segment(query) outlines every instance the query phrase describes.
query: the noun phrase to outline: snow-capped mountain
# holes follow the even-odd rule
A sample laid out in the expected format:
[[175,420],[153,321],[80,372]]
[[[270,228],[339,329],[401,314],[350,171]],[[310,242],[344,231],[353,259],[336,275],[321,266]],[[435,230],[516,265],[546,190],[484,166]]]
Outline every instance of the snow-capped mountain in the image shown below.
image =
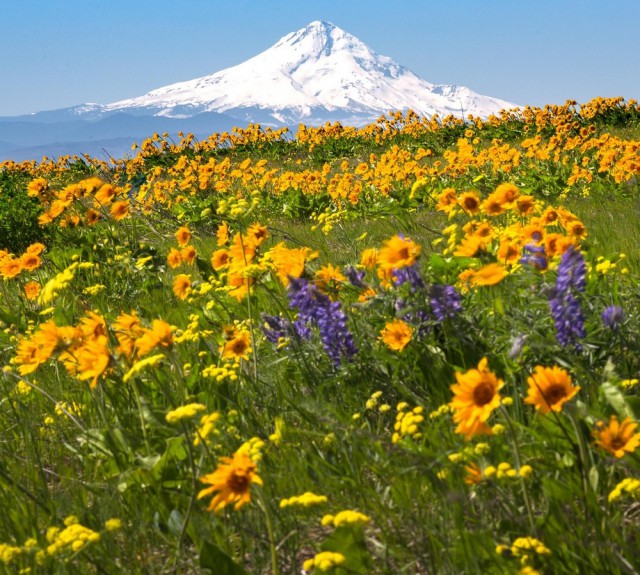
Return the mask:
[[219,112],[247,121],[288,124],[302,121],[310,124],[333,120],[361,123],[372,120],[389,111],[411,109],[422,115],[472,115],[485,117],[516,105],[502,100],[480,95],[465,87],[430,84],[390,58],[376,53],[357,38],[329,22],[315,21],[304,28],[285,36],[269,49],[238,65],[200,78],[159,88],[139,97],[113,103],[104,107],[103,112],[124,111],[174,117],[190,116],[202,112]]
[[252,122],[268,126],[322,125],[327,121],[339,121],[346,125],[360,125],[374,121],[390,111],[411,109],[424,116],[470,115],[485,117],[516,105],[476,93],[465,87],[430,84],[388,57],[375,53],[357,38],[328,22],[317,21],[282,38],[269,49],[238,65],[203,77],[158,88],[142,96],[108,104],[86,103],[64,109],[44,111],[16,117],[0,117],[0,159],[36,159],[44,155],[53,156],[87,153],[117,157],[126,153],[132,141],[140,141],[155,132],[166,132],[173,137],[180,132],[189,132],[200,138]]

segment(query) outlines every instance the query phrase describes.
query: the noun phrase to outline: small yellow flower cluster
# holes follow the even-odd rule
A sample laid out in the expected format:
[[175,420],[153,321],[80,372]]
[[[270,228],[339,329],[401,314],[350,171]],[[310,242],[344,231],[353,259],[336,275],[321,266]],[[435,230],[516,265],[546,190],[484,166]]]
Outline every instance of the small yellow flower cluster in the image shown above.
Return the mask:
[[333,211],[330,207],[318,215],[315,211],[311,214],[311,218],[317,222],[311,228],[314,232],[319,226],[326,236],[343,217],[346,213],[346,210]]
[[228,379],[230,381],[236,381],[238,378],[236,371],[228,365],[216,366],[211,365],[205,368],[202,372],[203,377],[215,379],[216,382],[222,382]]
[[322,495],[317,495],[311,492],[306,492],[299,496],[293,496],[289,498],[281,500],[279,505],[281,509],[292,506],[309,507],[322,504],[328,501],[327,497]]
[[631,379],[626,379],[622,380],[620,384],[623,389],[627,390],[632,388],[638,385],[639,381],[636,377]]
[[610,271],[615,269],[617,266],[615,262],[611,262],[609,259],[605,259],[602,255],[597,260],[598,263],[596,264],[595,268],[598,273],[603,275],[607,275]]
[[344,563],[346,560],[345,556],[339,553],[328,551],[324,551],[319,553],[312,558],[304,561],[303,568],[305,572],[311,572],[312,570],[327,571]]
[[257,463],[262,459],[262,455],[261,450],[265,447],[265,442],[261,439],[257,437],[252,437],[252,438],[243,443],[237,450],[236,453],[240,454],[244,453],[253,461]]
[[47,530],[46,538],[49,544],[45,551],[49,556],[54,556],[68,551],[77,552],[86,547],[89,543],[93,543],[99,541],[101,537],[99,533],[88,528],[80,524],[77,517],[70,516],[65,519],[65,529],[62,530],[57,527],[52,527]]
[[390,410],[391,406],[385,403],[379,405],[379,400],[382,395],[382,391],[375,391],[371,396],[366,402],[365,407],[368,411],[377,408],[379,412],[384,413]]
[[452,413],[453,409],[449,403],[442,405],[435,410],[429,414],[429,419],[433,420],[443,416],[447,414]]
[[[522,565],[527,566],[534,560],[536,556],[550,555],[551,551],[542,542],[535,538],[529,536],[516,539],[511,546],[501,544],[496,547],[496,553],[502,556],[509,557],[519,557]],[[529,574],[536,572],[528,571]]]
[[66,288],[73,279],[75,274],[75,270],[78,266],[78,262],[74,262],[68,267],[46,283],[38,295],[38,303],[43,304],[50,303],[57,295],[61,291]]
[[203,415],[200,420],[200,424],[195,433],[195,437],[193,443],[196,447],[202,443],[209,443],[209,439],[210,435],[219,435],[220,431],[216,427],[216,423],[220,417],[220,415],[217,411],[212,413]]
[[57,402],[55,406],[55,411],[58,416],[79,416],[82,412],[83,406],[77,403],[72,401],[71,403],[63,402]]
[[0,543],[0,561],[6,565],[10,564],[11,562],[23,552],[23,548],[14,546],[8,544]]
[[234,218],[247,214],[249,210],[256,207],[259,203],[259,192],[253,192],[250,203],[246,198],[233,198],[221,200],[218,205],[217,212],[222,215],[228,215],[229,217]]
[[640,499],[640,479],[632,478],[626,478],[616,485],[616,487],[609,493],[608,500],[609,502],[613,502],[621,498],[624,493],[628,494],[635,498]]
[[284,421],[282,417],[276,416],[275,419],[275,428],[274,433],[270,434],[268,439],[276,445],[280,444],[282,440],[284,428],[285,426]]
[[96,284],[83,289],[83,294],[93,296],[97,295],[99,293],[105,289],[106,289],[106,286],[102,284]]
[[409,405],[405,402],[400,402],[397,407],[398,412],[394,426],[394,432],[392,438],[392,443],[397,443],[402,439],[408,438],[419,439],[423,436],[419,430],[419,426],[424,420],[424,408],[420,406],[416,407],[412,410],[409,410]]
[[131,378],[139,373],[146,367],[150,366],[154,366],[161,361],[165,357],[164,354],[158,354],[146,357],[136,362],[128,371],[123,377],[123,381],[124,383],[128,382]]
[[335,527],[339,527],[345,525],[363,525],[369,522],[370,518],[366,515],[357,511],[349,510],[344,510],[335,515],[328,514],[323,517],[321,521],[323,526],[327,526],[331,525]]
[[112,519],[108,519],[105,523],[105,527],[106,531],[112,532],[120,530],[122,527],[122,521],[118,518],[110,518]]
[[513,479],[520,478],[527,479],[533,474],[533,468],[529,465],[522,465],[519,470],[515,469],[507,462],[501,462],[497,467],[491,466],[486,467],[484,471],[484,476],[488,478],[492,478],[494,477],[499,480],[506,479]]
[[202,411],[206,409],[205,405],[198,403],[191,403],[177,408],[168,412],[165,418],[168,424],[172,424],[176,423],[181,420],[193,417]]
[[[27,396],[31,394],[33,390],[31,386],[22,380],[19,380],[15,387],[13,391],[14,395],[23,396]],[[2,371],[10,371],[10,366],[6,366]]]

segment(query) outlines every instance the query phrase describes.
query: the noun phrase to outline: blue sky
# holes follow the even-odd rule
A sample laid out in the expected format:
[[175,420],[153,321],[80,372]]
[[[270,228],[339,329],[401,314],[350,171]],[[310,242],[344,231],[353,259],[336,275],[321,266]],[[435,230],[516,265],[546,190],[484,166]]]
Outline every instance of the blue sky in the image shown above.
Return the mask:
[[569,98],[583,103],[596,96],[621,96],[640,100],[640,43],[638,39],[640,0],[359,0],[101,0],[4,0],[0,32],[0,117],[65,107],[86,102],[107,103],[143,94],[157,87],[206,75],[239,63],[271,46],[281,37],[315,20],[328,20],[359,38],[375,51],[391,57],[429,82],[464,85],[480,93],[523,105],[563,104]]

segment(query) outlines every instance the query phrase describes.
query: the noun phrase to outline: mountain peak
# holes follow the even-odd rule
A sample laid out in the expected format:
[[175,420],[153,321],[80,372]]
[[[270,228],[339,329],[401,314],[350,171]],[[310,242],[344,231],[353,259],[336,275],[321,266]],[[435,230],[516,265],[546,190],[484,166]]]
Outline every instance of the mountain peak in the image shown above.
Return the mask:
[[316,20],[304,27],[283,37],[270,48],[238,65],[200,78],[163,87],[137,98],[114,103],[105,107],[106,112],[125,110],[132,113],[162,115],[171,117],[190,116],[202,112],[222,112],[249,122],[295,124],[301,122],[310,124],[333,120],[360,124],[375,120],[382,114],[395,110],[411,109],[422,115],[472,114],[485,117],[505,107],[515,107],[509,103],[477,94],[466,88],[454,86],[438,87],[423,80],[389,57],[378,54],[357,38],[328,21]]

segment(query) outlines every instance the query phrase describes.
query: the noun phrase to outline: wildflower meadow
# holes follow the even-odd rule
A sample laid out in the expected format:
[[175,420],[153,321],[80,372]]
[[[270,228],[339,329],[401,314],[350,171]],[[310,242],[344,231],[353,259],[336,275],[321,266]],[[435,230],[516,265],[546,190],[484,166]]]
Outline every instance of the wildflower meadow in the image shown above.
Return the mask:
[[640,250],[640,106],[632,100],[600,98],[587,103],[520,109],[487,119],[423,118],[410,112],[390,114],[361,129],[337,124],[280,131],[253,125],[199,141],[185,133],[177,141],[159,133],[133,147],[128,158],[102,160],[86,156],[0,164],[0,489],[0,571],[15,574],[415,574],[640,574]]

